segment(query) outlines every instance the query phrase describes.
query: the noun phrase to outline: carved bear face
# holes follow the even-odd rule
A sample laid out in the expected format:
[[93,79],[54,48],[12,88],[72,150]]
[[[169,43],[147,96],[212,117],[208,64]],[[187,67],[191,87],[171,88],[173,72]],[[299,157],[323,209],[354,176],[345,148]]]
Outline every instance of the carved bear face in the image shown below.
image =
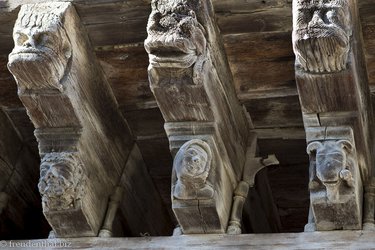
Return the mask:
[[346,152],[340,148],[337,147],[336,143],[330,143],[326,142],[324,147],[317,151],[316,158],[316,172],[317,176],[322,182],[327,184],[331,183],[335,183],[339,181],[339,175],[341,170],[345,169],[346,163]]
[[346,64],[349,48],[349,39],[351,35],[350,15],[347,0],[299,0],[294,2],[293,9],[294,13],[293,24],[293,39],[294,49],[298,63],[304,70],[314,72],[333,72],[342,70],[346,68]]
[[204,29],[197,19],[194,9],[197,8],[199,1],[188,1],[182,0],[165,3],[163,0],[152,0],[152,12],[150,16],[147,28],[148,33],[148,37],[145,41],[145,49],[149,54],[150,64],[155,67],[187,68],[191,66],[197,61],[197,57],[205,52],[206,44],[206,40],[204,34]]
[[353,187],[354,181],[351,170],[353,166],[350,166],[348,159],[353,150],[352,144],[346,140],[328,140],[321,142],[316,141],[309,143],[307,151],[311,157],[315,158],[315,165],[310,177],[310,189],[314,189],[320,187],[315,178],[318,178],[322,184],[326,187],[327,197],[330,201],[336,202],[339,198],[339,188],[342,182],[343,181],[348,187]]
[[71,45],[66,33],[58,16],[52,13],[46,13],[38,9],[34,10],[33,6],[26,5],[22,7],[13,32],[13,37],[15,46],[9,57],[8,68],[16,78],[20,88],[29,89],[54,88],[61,90],[62,86],[59,83],[63,76],[69,59],[71,56]]

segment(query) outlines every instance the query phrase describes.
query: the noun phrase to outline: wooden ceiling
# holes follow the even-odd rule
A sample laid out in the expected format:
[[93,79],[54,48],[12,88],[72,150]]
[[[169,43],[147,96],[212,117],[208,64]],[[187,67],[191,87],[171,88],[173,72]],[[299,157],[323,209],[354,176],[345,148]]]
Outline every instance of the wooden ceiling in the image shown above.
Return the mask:
[[[238,99],[247,108],[260,139],[259,144],[260,154],[276,154],[281,166],[268,168],[268,176],[284,232],[301,231],[307,220],[308,200],[307,184],[308,180],[308,160],[305,151],[305,138],[299,102],[294,76],[294,57],[291,40],[292,20],[291,0],[213,0],[216,16],[233,76]],[[151,10],[149,0],[129,0],[125,1],[113,0],[73,0],[74,5],[89,34],[90,39],[104,71],[113,88],[121,110],[128,122],[141,151],[149,171],[172,218],[170,195],[170,180],[172,160],[163,126],[164,122],[150,89],[147,76],[148,56],[143,47],[143,42],[147,36],[146,31],[147,20]],[[37,158],[37,146],[33,133],[33,127],[17,95],[16,83],[6,67],[8,55],[13,47],[12,30],[21,3],[45,2],[40,0],[8,0],[0,2],[0,104],[4,113],[20,139],[29,148],[32,155]],[[370,88],[375,91],[375,6],[371,0],[361,0],[359,3]],[[34,173],[39,170],[37,159],[30,167]],[[31,186],[36,186],[38,176],[30,177]],[[27,202],[38,203],[27,198],[23,198]]]

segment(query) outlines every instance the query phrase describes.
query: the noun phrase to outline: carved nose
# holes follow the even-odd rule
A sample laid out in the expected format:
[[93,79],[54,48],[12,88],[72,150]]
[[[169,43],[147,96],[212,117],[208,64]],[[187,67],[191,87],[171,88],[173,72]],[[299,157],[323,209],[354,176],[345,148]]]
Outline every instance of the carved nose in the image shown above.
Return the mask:
[[311,20],[312,21],[310,21],[308,26],[311,27],[320,27],[324,25],[324,22],[321,17],[318,11],[315,11]]
[[199,157],[197,156],[193,156],[192,159],[193,162],[195,163],[199,162]]
[[29,38],[23,43],[23,46],[27,48],[34,47],[35,47],[35,43],[33,39],[31,37],[27,37]]
[[46,175],[47,179],[54,179],[55,177],[55,176],[52,170],[49,170]]

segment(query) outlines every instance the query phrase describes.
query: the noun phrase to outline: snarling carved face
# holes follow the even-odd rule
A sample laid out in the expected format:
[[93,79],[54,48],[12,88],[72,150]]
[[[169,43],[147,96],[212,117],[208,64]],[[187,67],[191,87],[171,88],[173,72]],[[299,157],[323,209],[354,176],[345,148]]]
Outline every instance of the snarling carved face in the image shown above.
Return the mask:
[[40,168],[40,177],[38,187],[42,197],[44,211],[53,210],[60,210],[74,207],[75,200],[79,199],[81,194],[82,181],[83,177],[82,168],[80,161],[76,155],[72,153],[48,153],[43,157]]
[[338,187],[343,180],[347,185],[352,186],[353,179],[351,171],[348,168],[351,163],[350,163],[348,159],[348,155],[352,152],[353,148],[352,144],[346,140],[333,141],[328,140],[323,142],[313,142],[309,144],[307,149],[310,155],[315,151],[316,157],[316,176],[323,184],[327,190],[327,195],[329,199],[333,201],[338,199]]
[[55,88],[62,90],[60,82],[66,69],[68,61],[71,56],[71,45],[62,24],[62,17],[59,15],[58,10],[50,9],[45,5],[41,6],[35,5],[26,5],[22,7],[14,28],[13,35],[15,47],[9,56],[9,60],[8,67],[17,80],[18,84],[21,89],[34,89]]
[[348,4],[348,0],[295,0],[293,3],[293,47],[296,55],[297,65],[301,66],[304,70],[316,73],[331,72],[340,71],[346,68],[346,64],[350,47],[351,26],[350,15]]
[[195,11],[199,6],[199,0],[194,0],[190,1],[184,0],[171,1],[161,0],[152,0],[152,12],[150,16],[147,28],[148,33],[148,37],[145,41],[145,48],[149,55],[150,64],[155,67],[187,68],[193,65],[197,60],[198,56],[204,54],[206,46],[206,40],[204,34],[204,29],[198,21],[196,17]]

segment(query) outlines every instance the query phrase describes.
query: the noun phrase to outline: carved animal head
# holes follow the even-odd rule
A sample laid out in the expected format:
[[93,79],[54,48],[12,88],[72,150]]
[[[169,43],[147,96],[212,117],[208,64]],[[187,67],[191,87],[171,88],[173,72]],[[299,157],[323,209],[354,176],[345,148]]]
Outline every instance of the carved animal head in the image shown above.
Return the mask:
[[83,185],[83,170],[79,158],[73,153],[54,153],[47,153],[43,158],[40,167],[40,177],[38,186],[40,194],[42,195],[43,205],[44,211],[53,210],[60,210],[69,208],[74,206],[74,201],[79,199],[82,191],[81,189]]
[[304,70],[317,73],[328,72],[333,72],[340,71],[346,68],[346,64],[350,47],[351,26],[350,13],[348,6],[348,0],[295,0],[293,3],[293,46],[297,61],[297,65],[300,65]]
[[199,9],[199,0],[193,0],[189,1],[185,0],[170,1],[164,0],[152,0],[152,12],[149,18],[147,29],[148,37],[145,41],[145,48],[149,55],[150,64],[155,67],[187,68],[193,65],[197,60],[198,56],[205,53],[206,45],[206,40],[204,34],[204,28],[198,21],[194,10]]
[[59,8],[52,9],[47,5],[24,5],[21,9],[13,31],[13,37],[15,46],[9,57],[8,67],[16,79],[20,88],[29,89],[56,88],[60,90],[62,89],[60,82],[63,76],[69,60],[71,56],[71,45],[69,39],[63,26],[63,14]]
[[212,153],[209,145],[205,141],[194,139],[187,142],[181,147],[177,153],[175,158],[174,165],[176,172],[177,177],[182,180],[183,179],[187,179],[191,180],[196,179],[201,179],[204,183],[208,176],[210,168],[212,157]]
[[353,145],[347,140],[340,140],[336,141],[332,140],[328,140],[323,142],[314,141],[310,143],[307,148],[307,151],[310,155],[315,154],[316,160],[316,176],[323,184],[327,190],[327,195],[329,199],[333,201],[338,199],[338,187],[343,179],[350,187],[352,184],[352,174],[349,169],[350,160],[348,160],[349,154],[351,154],[353,150]]

